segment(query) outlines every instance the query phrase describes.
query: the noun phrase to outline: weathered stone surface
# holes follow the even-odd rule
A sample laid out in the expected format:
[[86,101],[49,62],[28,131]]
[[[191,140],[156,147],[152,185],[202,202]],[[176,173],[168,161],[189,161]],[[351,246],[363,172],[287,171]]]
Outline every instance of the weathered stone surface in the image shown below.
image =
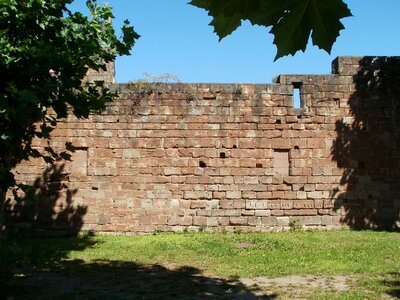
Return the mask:
[[[121,92],[120,97],[108,105],[106,112],[83,120],[70,117],[61,123],[52,134],[51,146],[61,150],[67,140],[79,147],[73,157],[74,161],[48,169],[38,159],[21,163],[15,170],[17,182],[37,183],[37,193],[44,204],[28,207],[37,218],[34,225],[56,228],[66,225],[96,231],[147,232],[158,230],[198,230],[203,227],[256,230],[285,229],[297,218],[304,226],[333,228],[344,225],[358,227],[399,227],[400,172],[399,159],[400,155],[399,96],[400,57],[341,57],[333,62],[334,75],[281,75],[276,83],[267,85],[251,84],[182,84],[150,85],[146,93],[141,92],[135,84],[120,84],[113,87]],[[293,108],[293,85],[300,88],[302,108]],[[111,74],[101,74],[91,80],[113,81],[113,68]],[[33,144],[39,148],[46,146],[43,141],[35,140]],[[9,223],[19,223],[30,221],[19,219]]]

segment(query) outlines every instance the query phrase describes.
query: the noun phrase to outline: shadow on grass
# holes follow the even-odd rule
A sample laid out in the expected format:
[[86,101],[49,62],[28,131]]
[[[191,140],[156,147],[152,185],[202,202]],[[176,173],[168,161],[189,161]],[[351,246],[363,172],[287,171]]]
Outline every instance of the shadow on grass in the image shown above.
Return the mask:
[[[84,236],[63,238],[6,238],[0,241],[0,287],[1,287],[8,281],[19,273],[26,270],[39,270],[43,269],[54,270],[58,269],[60,262],[66,259],[71,251],[82,251],[88,247],[92,247],[95,243],[89,235]],[[0,289],[0,299],[7,299],[3,294],[5,289]]]
[[386,279],[382,282],[385,286],[389,288],[387,292],[386,293],[391,296],[395,298],[400,299],[400,273],[396,272],[392,272],[394,273],[389,273],[388,279]]
[[147,265],[133,262],[101,260],[88,263],[81,260],[68,260],[68,252],[73,250],[78,251],[95,245],[94,239],[87,237],[79,238],[37,239],[16,239],[6,241],[1,252],[1,257],[6,257],[7,266],[11,273],[7,280],[3,281],[0,297],[2,299],[141,299],[276,299],[276,294],[261,295],[257,287],[249,287],[245,285],[236,278],[227,279],[204,276],[201,270],[188,266],[171,269],[158,264]]
[[78,260],[61,262],[58,270],[40,270],[28,273],[19,274],[9,281],[6,286],[7,296],[16,299],[41,299],[45,296],[50,299],[182,299],[274,299],[276,295],[269,295],[257,296],[255,288],[249,288],[236,279],[229,279],[213,278],[201,275],[201,270],[187,266],[172,270],[158,264],[148,265],[143,265],[131,262],[117,261],[99,261],[88,264]]

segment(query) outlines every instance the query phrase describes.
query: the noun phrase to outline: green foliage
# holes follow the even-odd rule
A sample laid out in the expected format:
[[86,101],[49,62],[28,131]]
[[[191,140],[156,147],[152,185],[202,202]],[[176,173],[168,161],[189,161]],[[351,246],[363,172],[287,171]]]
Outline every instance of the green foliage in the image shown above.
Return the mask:
[[314,44],[330,53],[333,44],[339,35],[339,30],[345,29],[339,19],[352,15],[346,4],[341,0],[228,0],[224,1],[212,0],[192,0],[190,4],[206,10],[213,19],[211,23],[220,40],[235,31],[241,24],[241,20],[248,20],[254,25],[259,25],[267,27],[271,27],[270,33],[274,35],[274,43],[277,47],[277,52],[276,59],[289,54],[293,55],[300,50],[305,51],[310,35]]
[[[73,238],[31,238],[5,239],[0,250],[0,269],[8,271],[9,277],[3,276],[3,290],[9,290],[8,296],[15,295],[14,299],[43,298],[43,289],[46,289],[47,297],[53,299],[75,298],[79,295],[84,298],[97,299],[101,298],[126,299],[128,295],[136,296],[137,289],[153,281],[155,290],[168,291],[171,287],[171,282],[179,282],[187,277],[195,280],[185,282],[184,289],[187,290],[199,285],[199,276],[208,276],[207,287],[212,278],[248,279],[256,277],[254,283],[267,291],[274,291],[281,299],[371,299],[398,298],[398,284],[400,277],[400,244],[399,233],[393,232],[353,231],[341,231],[315,232],[245,233],[238,234],[226,233],[187,233],[183,234],[161,233],[154,235],[97,235],[93,236],[89,233]],[[288,286],[270,285],[265,286],[259,279],[263,276],[275,278],[290,275],[312,275],[309,285]],[[333,289],[328,285],[312,288],[313,283],[320,278],[328,279],[334,276],[343,276],[349,286],[349,290],[341,291]],[[149,287],[136,298],[193,298],[193,294],[179,294],[174,297],[167,297],[163,294],[152,297],[148,293],[154,289]],[[193,273],[184,272],[178,279],[170,273],[160,272],[165,268],[172,270],[193,270]],[[107,297],[101,294],[101,289],[93,288],[98,282],[107,283]],[[199,299],[232,299],[231,294],[226,297],[212,297],[208,295]],[[74,286],[74,294],[62,297],[60,295],[71,292],[69,286]],[[68,278],[67,284],[54,284],[54,282],[62,282]],[[159,273],[159,278],[145,275]],[[71,284],[70,278],[76,278],[75,284]],[[88,292],[90,297],[83,297],[82,293]],[[142,272],[144,266],[150,270]],[[126,278],[125,285],[120,284]]]
[[[95,235],[96,246],[81,251],[73,251],[69,253],[69,259],[78,259],[86,261],[107,260],[136,261],[144,264],[170,262],[180,266],[185,266],[189,262],[192,267],[204,269],[216,276],[278,276],[298,274],[324,274],[328,275],[349,274],[373,274],[395,272],[399,272],[399,258],[393,254],[400,250],[399,233],[364,231],[360,232],[343,230],[345,231],[313,232],[304,231],[298,232],[270,233],[242,233],[238,234],[226,233],[187,233],[183,234],[161,233],[154,235],[125,236],[121,235],[114,236],[102,235]],[[239,247],[243,243],[248,247]]]
[[302,231],[303,229],[303,228],[300,221],[298,220],[300,219],[294,219],[289,222],[289,227],[291,231]]
[[[82,82],[89,68],[96,70],[105,69],[106,63],[114,60],[117,55],[127,55],[139,36],[126,20],[122,30],[122,36],[118,39],[111,23],[113,18],[112,9],[107,5],[101,6],[94,0],[86,1],[92,17],[85,16],[79,12],[72,13],[67,6],[74,0],[0,0],[0,73],[2,77],[0,85],[0,191],[5,191],[16,184],[10,171],[19,161],[42,156],[48,163],[60,158],[69,159],[68,153],[56,151],[47,146],[47,153],[42,153],[32,147],[32,138],[48,139],[58,120],[67,116],[70,111],[79,118],[86,118],[91,111],[100,111],[105,108],[105,103],[113,99],[116,95],[105,88],[101,93],[93,86],[85,87]],[[69,143],[66,150],[73,150]]]

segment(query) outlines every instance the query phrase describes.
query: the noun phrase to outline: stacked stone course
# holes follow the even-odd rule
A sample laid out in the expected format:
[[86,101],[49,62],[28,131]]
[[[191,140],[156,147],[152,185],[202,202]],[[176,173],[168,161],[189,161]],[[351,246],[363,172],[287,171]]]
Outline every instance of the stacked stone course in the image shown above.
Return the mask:
[[[62,166],[63,182],[73,192],[71,205],[86,207],[82,229],[106,232],[140,232],[212,229],[263,231],[289,229],[295,222],[310,228],[321,227],[330,228],[353,224],[345,218],[348,213],[349,183],[344,181],[344,173],[355,167],[340,164],[336,156],[338,134],[337,129],[338,122],[351,125],[355,118],[350,101],[357,89],[354,77],[359,72],[361,57],[341,57],[333,62],[333,75],[280,75],[274,84],[167,84],[148,86],[145,90],[134,84],[118,84],[111,86],[120,92],[120,98],[109,104],[104,114],[93,115],[87,120],[79,120],[72,116],[60,124],[52,134],[51,146],[61,149],[67,140],[78,147],[71,161]],[[45,166],[41,162],[33,161],[19,165],[16,171],[17,179],[31,183],[42,173]],[[375,187],[372,177],[362,177],[376,193],[370,202],[380,201],[380,189],[393,189],[399,176],[399,165],[394,165],[396,177],[385,182],[379,181]],[[395,189],[387,206],[398,220],[399,206],[399,192]],[[300,88],[301,107],[294,108],[293,90]],[[65,207],[66,194],[61,191],[55,207]],[[358,197],[360,205],[367,205],[368,195]],[[42,141],[36,141],[38,146],[45,146]]]

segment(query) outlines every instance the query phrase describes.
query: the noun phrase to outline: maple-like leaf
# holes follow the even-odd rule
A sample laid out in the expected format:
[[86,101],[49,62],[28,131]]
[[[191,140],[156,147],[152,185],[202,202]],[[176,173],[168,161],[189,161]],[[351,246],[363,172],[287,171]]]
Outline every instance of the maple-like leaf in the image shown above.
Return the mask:
[[283,56],[291,54],[293,55],[300,50],[304,51],[311,35],[313,44],[330,53],[332,46],[339,35],[340,30],[344,29],[341,19],[352,15],[346,4],[341,0],[223,0],[192,0],[190,4],[206,10],[213,19],[210,24],[214,29],[220,40],[235,31],[241,24],[241,20],[248,20],[254,25],[259,25],[267,27],[271,27],[270,33],[274,34],[274,43],[277,47],[277,54],[275,60]]
[[209,25],[214,26],[214,32],[218,35],[220,40],[230,34],[238,28],[241,24],[241,20],[249,19],[245,16],[255,15],[260,9],[261,4],[262,0],[233,0],[223,1],[201,0],[193,0],[189,3],[205,10],[209,12],[207,13],[214,18]]

